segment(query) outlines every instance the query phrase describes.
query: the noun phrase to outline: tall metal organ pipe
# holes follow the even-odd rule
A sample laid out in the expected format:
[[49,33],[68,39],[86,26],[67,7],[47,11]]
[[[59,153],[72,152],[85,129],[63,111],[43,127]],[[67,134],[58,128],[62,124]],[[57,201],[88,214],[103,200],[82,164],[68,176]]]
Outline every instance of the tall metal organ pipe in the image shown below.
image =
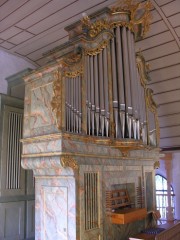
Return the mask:
[[[85,70],[84,75],[86,83],[86,109],[87,133],[88,135],[109,137],[110,132],[110,119],[114,122],[114,131],[113,133],[115,138],[131,138],[139,140],[142,138],[145,144],[147,141],[147,132],[146,113],[144,97],[144,88],[141,84],[138,71],[137,70],[134,43],[134,34],[126,27],[117,26],[114,30],[114,37],[109,42],[109,47],[105,47],[96,53],[85,55]],[[66,111],[66,130],[69,131],[79,133],[81,132],[82,110],[82,92],[81,88],[82,82],[82,77],[79,75],[73,78],[67,77],[65,85],[66,89],[65,93]],[[110,103],[109,94],[109,87],[112,87],[112,103]],[[110,82],[108,69],[111,71],[112,77],[112,85]],[[112,111],[113,117],[110,118],[110,111],[111,106],[113,107]],[[140,136],[140,126],[142,129],[142,133]],[[111,64],[110,69],[107,64]]]

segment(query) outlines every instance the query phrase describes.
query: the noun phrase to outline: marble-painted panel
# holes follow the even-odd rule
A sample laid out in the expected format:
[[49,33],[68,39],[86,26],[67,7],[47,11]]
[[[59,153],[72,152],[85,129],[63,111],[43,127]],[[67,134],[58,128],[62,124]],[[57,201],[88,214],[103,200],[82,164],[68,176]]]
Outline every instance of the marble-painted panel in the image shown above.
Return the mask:
[[67,207],[68,201],[68,191],[67,187],[58,187],[42,186],[43,202],[44,203],[43,210],[43,221],[44,235],[43,239],[46,240],[53,240],[55,239],[68,240],[68,218],[67,220],[68,214],[68,205]]
[[64,152],[69,151],[73,153],[77,153],[78,152],[82,153],[95,154],[98,156],[99,155],[112,156],[117,156],[117,157],[121,156],[121,152],[117,149],[114,149],[108,146],[105,146],[92,143],[88,143],[80,141],[64,140],[63,138],[62,148]]
[[51,177],[46,176],[46,177],[35,177],[36,185],[35,206],[36,210],[35,215],[36,213],[35,220],[35,227],[36,229],[35,238],[39,240],[55,240],[53,239],[60,240],[76,240],[76,217],[75,184],[75,180],[72,176],[62,177]]
[[21,160],[21,164],[24,169],[33,169],[34,175],[40,175],[45,176],[43,175],[52,176],[61,176],[70,175],[74,175],[73,170],[70,168],[63,168],[60,161],[60,156],[55,156],[57,157],[50,157],[32,158],[24,158]]
[[23,132],[23,137],[29,137],[31,135],[30,122],[30,109],[31,97],[30,99],[31,95],[30,97],[31,86],[30,84],[26,84],[25,89],[24,107],[24,118],[23,125],[24,123]]
[[[102,145],[89,142],[77,141],[72,140],[68,139],[63,139],[62,146],[63,151],[66,152],[70,151],[72,153],[77,153],[77,152],[81,153],[96,154],[97,156],[99,155],[109,156],[111,159],[114,155],[114,157],[121,157],[122,155],[121,151],[118,149],[114,148],[110,146]],[[139,158],[143,160],[149,159],[147,160],[152,160],[158,157],[159,157],[159,152],[155,151],[137,150],[135,151],[130,151],[129,154],[129,158],[133,158],[137,160]]]
[[23,144],[23,154],[27,154],[40,153],[47,153],[58,152],[62,151],[62,140],[60,139],[56,140],[53,140],[45,141],[30,143]]
[[51,108],[51,101],[53,94],[53,90],[52,83],[51,83],[32,89],[31,92],[31,115],[30,128],[33,129],[44,126],[54,125],[55,123],[55,118]]

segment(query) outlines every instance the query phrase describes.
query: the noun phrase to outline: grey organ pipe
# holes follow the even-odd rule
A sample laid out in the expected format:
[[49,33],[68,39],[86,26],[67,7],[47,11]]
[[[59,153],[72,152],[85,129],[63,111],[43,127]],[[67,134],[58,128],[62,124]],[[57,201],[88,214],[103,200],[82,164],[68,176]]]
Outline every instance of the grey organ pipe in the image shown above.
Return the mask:
[[104,96],[104,82],[103,69],[103,65],[102,52],[102,50],[98,56],[98,60],[99,74],[99,80],[100,92],[99,90],[100,98],[100,123],[101,133],[103,137],[104,135],[104,124],[105,118],[104,120],[105,114],[105,105],[104,101],[105,103]]
[[121,32],[120,27],[117,27],[116,30],[116,47],[117,59],[116,68],[117,66],[118,81],[119,97],[119,104],[121,107],[121,104],[125,104],[124,87],[123,66],[122,54],[121,37]]
[[108,98],[109,100],[108,93],[108,70],[107,72],[108,67],[107,54],[107,50],[106,47],[103,51],[103,67],[104,83],[104,88],[105,104],[105,114],[106,118],[105,119],[106,135],[108,138],[109,134],[109,109]]
[[130,82],[129,65],[128,53],[127,42],[127,34],[126,30],[127,31],[126,27],[123,27],[122,32],[123,48],[123,55],[124,71],[124,77],[126,100],[126,113],[128,113],[128,107],[131,107],[132,106],[131,101],[131,87]]

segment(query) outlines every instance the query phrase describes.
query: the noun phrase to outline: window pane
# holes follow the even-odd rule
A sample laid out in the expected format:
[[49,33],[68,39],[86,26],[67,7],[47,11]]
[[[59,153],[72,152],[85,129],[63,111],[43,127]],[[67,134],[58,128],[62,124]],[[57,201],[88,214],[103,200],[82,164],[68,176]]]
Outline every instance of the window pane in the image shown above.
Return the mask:
[[[156,184],[156,204],[157,208],[160,212],[162,218],[166,218],[166,209],[168,205],[168,201],[167,186],[167,182],[166,178],[165,178],[160,175],[156,175],[155,178]],[[175,208],[174,207],[174,192],[172,186],[171,187],[171,207]],[[173,208],[173,212],[174,214],[174,210]]]

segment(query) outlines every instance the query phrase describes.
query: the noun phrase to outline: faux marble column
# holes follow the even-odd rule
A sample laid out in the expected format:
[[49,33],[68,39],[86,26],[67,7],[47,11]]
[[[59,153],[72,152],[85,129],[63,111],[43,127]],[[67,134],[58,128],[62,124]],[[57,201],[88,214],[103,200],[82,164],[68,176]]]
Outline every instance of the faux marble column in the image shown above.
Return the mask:
[[22,164],[23,168],[28,169],[33,169],[35,180],[35,239],[38,240],[76,240],[76,206],[75,179],[74,172],[71,167],[64,168],[62,164],[64,157],[56,157],[44,157],[24,159],[22,160]]
[[174,220],[173,209],[171,205],[171,188],[172,172],[172,155],[173,154],[169,153],[167,154],[166,154],[164,159],[165,161],[165,165],[167,180],[167,189],[168,207],[166,209],[166,213],[167,221],[172,221]]

